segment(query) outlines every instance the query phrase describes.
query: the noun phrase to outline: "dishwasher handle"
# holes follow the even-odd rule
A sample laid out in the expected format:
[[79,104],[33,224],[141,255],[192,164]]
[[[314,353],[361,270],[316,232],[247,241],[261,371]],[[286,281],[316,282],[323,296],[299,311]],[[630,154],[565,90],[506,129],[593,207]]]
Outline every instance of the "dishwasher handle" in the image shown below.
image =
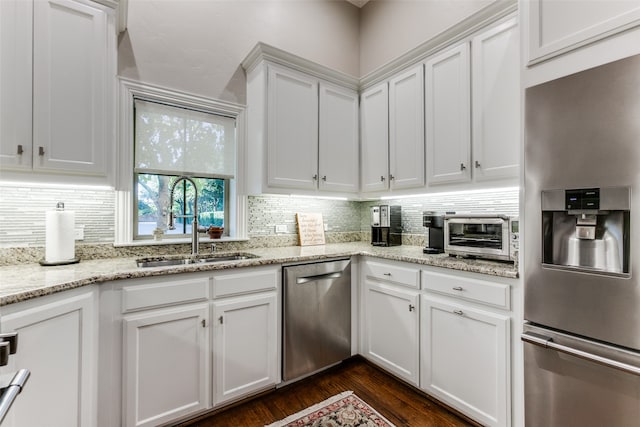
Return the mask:
[[316,275],[301,277],[296,277],[296,284],[303,284],[320,280],[327,279],[334,279],[342,277],[342,271],[336,271],[338,272],[333,272]]
[[539,334],[528,332],[524,332],[521,336],[522,341],[548,349],[557,351],[595,363],[611,368],[635,375],[640,377],[640,368],[635,366],[604,357],[592,354],[578,349],[553,342],[553,339]]

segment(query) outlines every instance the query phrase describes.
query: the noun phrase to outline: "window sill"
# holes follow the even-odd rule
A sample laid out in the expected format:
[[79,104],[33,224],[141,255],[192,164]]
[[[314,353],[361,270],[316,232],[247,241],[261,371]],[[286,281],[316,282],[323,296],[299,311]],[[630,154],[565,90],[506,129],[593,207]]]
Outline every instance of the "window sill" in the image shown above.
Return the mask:
[[[156,240],[136,240],[124,243],[114,243],[113,247],[149,246],[165,245],[186,244],[191,244],[191,238],[180,238],[172,239],[166,238],[168,239]],[[201,243],[235,242],[240,242],[249,241],[249,238],[225,237],[217,239],[213,239],[206,237],[201,237],[198,241]]]

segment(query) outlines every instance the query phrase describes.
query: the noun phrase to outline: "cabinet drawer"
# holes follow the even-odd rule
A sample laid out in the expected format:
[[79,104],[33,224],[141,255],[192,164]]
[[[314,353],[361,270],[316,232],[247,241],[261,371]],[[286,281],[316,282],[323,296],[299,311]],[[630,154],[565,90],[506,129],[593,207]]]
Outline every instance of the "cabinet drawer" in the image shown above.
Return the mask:
[[406,267],[401,265],[396,264],[370,261],[366,261],[364,267],[364,272],[366,277],[387,281],[417,289],[420,287],[420,270],[417,268]]
[[122,292],[123,297],[122,312],[125,313],[132,311],[180,303],[203,301],[209,298],[209,277],[201,277],[201,278],[144,285],[136,285],[123,287]]
[[213,298],[270,290],[276,290],[279,276],[279,268],[268,267],[270,268],[249,269],[237,270],[232,273],[215,275],[213,279]]
[[422,289],[431,291],[451,296],[494,306],[506,309],[510,309],[510,286],[505,284],[496,283],[464,277],[427,271],[422,271]]

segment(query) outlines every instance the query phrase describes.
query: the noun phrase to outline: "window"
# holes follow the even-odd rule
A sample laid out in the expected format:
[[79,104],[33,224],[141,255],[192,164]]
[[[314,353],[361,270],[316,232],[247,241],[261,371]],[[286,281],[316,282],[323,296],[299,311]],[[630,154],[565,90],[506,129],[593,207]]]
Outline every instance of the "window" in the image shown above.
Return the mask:
[[[136,98],[134,102],[134,166],[133,170],[134,224],[133,229],[134,239],[151,238],[157,228],[171,236],[183,237],[190,234],[196,191],[198,203],[197,208],[199,226],[206,227],[212,225],[225,227],[225,235],[229,234],[230,183],[236,176],[236,121],[234,117]],[[188,176],[196,183],[195,189],[189,181],[181,180],[174,189],[172,210],[176,216],[175,229],[167,230],[167,215],[169,211],[170,190],[180,176]]]

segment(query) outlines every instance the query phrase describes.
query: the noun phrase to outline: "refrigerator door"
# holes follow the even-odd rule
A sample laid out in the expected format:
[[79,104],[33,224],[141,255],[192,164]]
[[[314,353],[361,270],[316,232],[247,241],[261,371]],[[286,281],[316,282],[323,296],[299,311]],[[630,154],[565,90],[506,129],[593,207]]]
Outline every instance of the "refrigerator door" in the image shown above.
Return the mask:
[[[640,282],[637,278],[640,267],[637,245],[640,241],[640,198],[636,194],[640,188],[640,142],[640,55],[637,55],[526,89],[525,112],[526,133],[524,155],[525,193],[524,250],[524,318],[532,322],[625,347],[640,349]],[[543,224],[541,195],[543,191],[558,189],[604,188],[621,186],[630,188],[630,233],[629,274],[622,277],[547,268],[543,267]]]
[[616,348],[542,328],[525,324],[522,339],[524,344],[525,382],[525,426],[532,427],[579,426],[584,427],[595,426],[637,427],[640,419],[640,353]]

